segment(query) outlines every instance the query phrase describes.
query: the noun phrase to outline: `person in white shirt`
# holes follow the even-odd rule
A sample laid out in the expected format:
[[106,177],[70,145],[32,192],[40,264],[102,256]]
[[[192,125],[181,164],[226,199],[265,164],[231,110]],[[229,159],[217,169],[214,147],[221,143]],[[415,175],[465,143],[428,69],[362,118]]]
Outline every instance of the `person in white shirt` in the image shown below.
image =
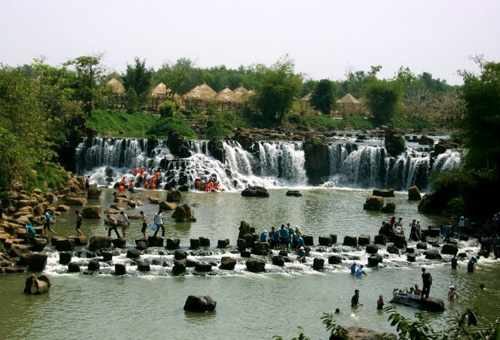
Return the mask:
[[154,216],[154,224],[156,224],[157,228],[153,236],[154,237],[156,237],[159,230],[162,229],[162,237],[166,236],[165,235],[165,229],[163,225],[162,216],[162,210],[160,209]]
[[128,227],[130,223],[127,214],[124,213],[124,211],[121,211],[120,214],[122,218],[122,233],[124,240],[126,237],[126,230]]

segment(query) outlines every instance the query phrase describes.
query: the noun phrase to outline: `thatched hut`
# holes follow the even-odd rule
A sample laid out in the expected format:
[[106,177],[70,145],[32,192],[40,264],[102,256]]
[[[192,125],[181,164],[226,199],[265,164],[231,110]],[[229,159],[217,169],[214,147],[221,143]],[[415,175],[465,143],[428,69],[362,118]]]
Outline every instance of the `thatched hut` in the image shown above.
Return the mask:
[[166,99],[171,92],[172,91],[168,88],[166,86],[163,82],[161,82],[153,88],[150,93],[149,108],[152,110],[156,111],[159,104]]
[[337,99],[336,103],[338,107],[338,112],[343,113],[341,114],[352,113],[358,113],[362,112],[362,103],[357,99],[349,93],[344,96],[338,100]]
[[186,107],[190,105],[198,106],[205,105],[211,101],[214,100],[217,94],[215,91],[206,84],[201,85],[197,86],[183,96],[182,98],[185,103]]
[[118,107],[122,107],[126,93],[126,91],[124,85],[117,79],[113,77],[113,78],[109,80],[106,84],[111,90],[112,95],[110,99],[110,104],[113,106]]
[[243,98],[235,93],[230,89],[227,86],[217,94],[215,98],[217,102],[221,107],[221,110],[224,110],[224,106],[226,106],[226,108],[230,108],[238,105],[243,103]]
[[312,96],[312,92],[310,92],[301,98],[299,100],[302,109],[307,112],[308,111],[310,110],[310,101]]

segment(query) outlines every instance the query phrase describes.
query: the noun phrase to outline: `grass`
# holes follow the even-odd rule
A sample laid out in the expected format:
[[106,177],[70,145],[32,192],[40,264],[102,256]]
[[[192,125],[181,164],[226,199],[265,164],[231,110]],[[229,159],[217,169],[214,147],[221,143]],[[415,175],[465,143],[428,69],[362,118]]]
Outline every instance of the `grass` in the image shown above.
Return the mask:
[[87,127],[98,132],[101,135],[106,135],[126,137],[146,137],[148,130],[160,119],[159,116],[149,113],[139,113],[129,114],[123,111],[115,110],[98,110],[93,111],[91,118],[87,122]]

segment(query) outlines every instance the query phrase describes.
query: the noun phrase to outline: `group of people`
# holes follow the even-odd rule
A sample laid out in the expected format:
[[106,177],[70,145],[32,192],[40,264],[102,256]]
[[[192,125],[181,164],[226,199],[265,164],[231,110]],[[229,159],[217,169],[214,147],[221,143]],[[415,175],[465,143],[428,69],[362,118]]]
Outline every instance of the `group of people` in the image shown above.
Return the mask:
[[269,242],[271,249],[290,250],[300,250],[305,247],[302,231],[301,231],[300,227],[292,228],[288,222],[287,225],[283,224],[276,230],[274,226],[269,233],[266,229],[261,232],[259,239],[260,242]]
[[360,277],[365,276],[367,275],[365,271],[364,270],[364,266],[362,265],[361,264],[358,268],[356,262],[353,262],[350,267],[350,274],[355,276],[356,277]]
[[[154,237],[156,237],[159,231],[162,230],[162,237],[166,236],[165,235],[165,229],[163,223],[163,218],[162,211],[161,209],[156,213],[154,215],[153,220],[153,224],[152,228],[154,231]],[[117,238],[122,238],[122,237],[119,233],[117,228],[119,224],[117,219],[113,217],[108,214],[106,220],[107,227],[106,228],[108,232],[108,237],[111,237],[111,232],[114,231]],[[123,211],[120,212],[121,219],[121,223],[123,238],[127,238],[126,237],[126,231],[130,225],[129,216]],[[141,223],[141,232],[145,240],[146,238],[146,231],[148,227],[147,219],[146,215],[144,211],[140,211],[139,216]]]
[[[351,299],[351,307],[355,308],[364,305],[360,303],[359,298],[360,298],[359,291],[357,288],[354,292],[354,294]],[[376,308],[377,310],[381,310],[384,308],[385,302],[383,296],[384,295],[380,295],[376,302]],[[335,313],[340,313],[340,309],[336,309]]]
[[[413,219],[409,224],[410,231],[409,238],[410,240],[417,241],[421,241],[422,237],[420,221],[416,219]],[[389,224],[392,229],[391,229],[394,234],[404,236],[405,234],[404,228],[403,225],[403,219],[401,216],[396,222],[396,217],[392,216],[389,222]]]
[[199,177],[195,181],[195,189],[199,191],[214,192],[221,190],[219,181],[214,177],[212,177],[206,182],[202,181]]

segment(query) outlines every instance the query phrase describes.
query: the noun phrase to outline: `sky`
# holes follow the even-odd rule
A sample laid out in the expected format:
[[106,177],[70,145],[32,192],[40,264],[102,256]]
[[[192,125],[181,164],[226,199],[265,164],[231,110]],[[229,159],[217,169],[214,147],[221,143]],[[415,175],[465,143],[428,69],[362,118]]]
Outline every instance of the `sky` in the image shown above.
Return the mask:
[[133,65],[136,57],[145,61],[147,66],[156,70],[166,63],[173,64],[180,58],[192,59],[196,67],[207,68],[223,65],[231,69],[259,64],[270,66],[286,55],[295,62],[295,72],[304,74],[305,79],[345,80],[347,72],[369,71],[371,66],[381,65],[380,78],[393,78],[400,67],[408,67],[416,76],[426,71],[454,86],[463,83],[458,71],[480,72],[471,57],[481,55],[488,61],[500,62],[500,0],[265,0],[239,1],[235,0],[0,0],[0,64],[14,66],[32,63],[35,58],[43,58],[50,65],[59,66],[66,61],[81,56],[102,54],[102,65],[109,71],[124,72],[127,65]]

